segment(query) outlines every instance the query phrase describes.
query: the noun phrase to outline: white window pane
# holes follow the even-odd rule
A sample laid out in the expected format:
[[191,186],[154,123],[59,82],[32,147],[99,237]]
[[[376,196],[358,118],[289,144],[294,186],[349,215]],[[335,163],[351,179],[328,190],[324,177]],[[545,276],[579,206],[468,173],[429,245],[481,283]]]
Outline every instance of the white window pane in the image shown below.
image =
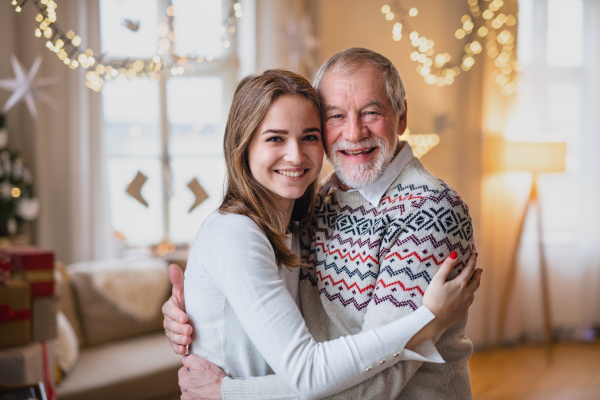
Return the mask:
[[[173,180],[170,204],[170,228],[171,240],[177,243],[191,243],[203,219],[219,205],[222,197],[224,174],[224,162],[222,152],[224,118],[223,111],[223,87],[221,79],[214,77],[178,77],[169,79],[167,83],[167,111],[169,122],[169,150]],[[195,197],[187,185],[193,178],[197,179],[210,197],[190,213],[189,209],[194,203]]]
[[518,23],[518,50],[517,48],[519,62],[523,65],[527,65],[531,63],[533,55],[533,0],[518,0],[518,6],[519,10],[518,15],[519,16]]
[[221,57],[225,54],[227,49],[223,46],[223,42],[228,38],[228,27],[222,27],[223,20],[222,9],[222,4],[220,0],[173,0],[173,5],[175,12],[174,21],[173,23],[176,29],[177,36],[174,45],[176,53],[200,56],[205,56],[209,55],[215,58]]
[[156,156],[160,154],[159,97],[159,90],[158,85],[155,81],[148,79],[137,79],[133,80],[123,80],[119,82],[107,82],[103,89],[102,96],[103,112],[108,155],[134,156],[139,155],[152,155]]
[[582,65],[583,59],[583,4],[582,0],[548,0],[548,14],[546,46],[547,52],[547,64],[554,66],[577,66]]
[[[125,236],[126,244],[133,246],[143,246],[158,243],[163,239],[162,217],[161,164],[158,158],[109,157],[108,161],[112,227]],[[141,192],[142,197],[147,201],[149,207],[144,206],[125,191],[131,181],[139,171],[149,178],[142,187]]]
[[581,110],[583,109],[582,98],[582,92],[580,84],[576,83],[560,82],[553,82],[548,85],[547,90],[546,126],[544,131],[553,134],[552,140],[556,140],[567,141],[581,130]]
[[[107,58],[150,58],[156,54],[157,48],[158,6],[156,0],[100,0],[100,25],[102,54],[106,54]],[[125,26],[127,19],[135,24],[139,23],[137,31],[133,31]]]
[[[217,208],[223,198],[224,162],[221,155],[204,155],[195,157],[180,157],[173,159],[171,165],[173,176],[173,192],[170,202],[170,228],[171,240],[176,243],[191,243],[205,217]],[[188,211],[195,201],[195,197],[187,185],[193,178],[197,179],[209,197],[190,213]]]
[[169,151],[172,157],[183,155],[192,155],[201,156],[208,153],[212,154],[221,153],[224,120],[223,111],[223,87],[221,79],[214,77],[179,77],[169,79],[167,83],[167,110],[170,134]]

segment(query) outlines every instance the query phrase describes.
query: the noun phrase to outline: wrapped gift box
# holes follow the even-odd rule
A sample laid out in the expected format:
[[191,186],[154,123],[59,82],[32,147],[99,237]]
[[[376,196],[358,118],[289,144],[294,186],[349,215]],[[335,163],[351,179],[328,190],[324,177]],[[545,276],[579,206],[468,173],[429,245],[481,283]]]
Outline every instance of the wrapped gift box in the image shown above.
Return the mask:
[[30,343],[30,288],[29,284],[21,280],[15,279],[11,279],[6,286],[0,286],[0,347],[21,345]]
[[55,292],[54,287],[54,278],[53,274],[54,268],[54,254],[52,251],[34,248],[19,248],[12,251],[12,273],[30,283],[31,287],[31,297],[53,296]]
[[51,297],[41,297],[33,298],[31,304],[31,332],[32,342],[45,341],[57,337],[57,315],[59,298],[56,296]]
[[50,342],[32,343],[24,346],[14,347],[6,349],[0,349],[0,384],[9,385],[22,385],[43,382],[48,394],[51,394],[53,399],[54,388],[55,354],[56,341],[48,341]]
[[4,249],[0,249],[0,285],[5,285],[7,282],[10,275],[11,267],[11,253]]

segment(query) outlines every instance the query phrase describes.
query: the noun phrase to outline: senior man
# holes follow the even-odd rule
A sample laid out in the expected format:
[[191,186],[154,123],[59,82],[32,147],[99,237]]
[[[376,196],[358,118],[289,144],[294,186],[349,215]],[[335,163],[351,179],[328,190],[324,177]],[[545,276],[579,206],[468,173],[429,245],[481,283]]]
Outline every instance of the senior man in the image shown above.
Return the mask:
[[[393,64],[384,56],[366,49],[352,48],[332,56],[320,69],[315,80],[315,87],[324,105],[324,136],[326,151],[335,171],[328,179],[318,197],[312,232],[301,235],[303,258],[308,266],[300,271],[300,293],[302,309],[308,328],[317,341],[325,341],[379,327],[411,313],[421,305],[424,291],[444,259],[454,250],[458,253],[457,274],[475,252],[471,220],[466,205],[457,192],[432,174],[415,158],[409,145],[397,139],[407,127],[407,106],[403,84]],[[467,399],[472,398],[467,360],[472,352],[472,343],[465,336],[466,319],[444,331],[443,335],[421,345],[438,351],[446,362],[441,364],[413,360],[400,362],[356,386],[338,394],[333,398],[354,399]],[[298,397],[274,375],[236,380],[225,378],[221,369],[192,354],[186,357],[179,377],[184,399],[221,398],[238,398],[289,399]],[[184,312],[182,275],[173,273],[174,293],[163,309],[167,334],[176,352],[183,354],[190,341],[191,330]],[[374,366],[365,366],[365,374],[369,373]]]

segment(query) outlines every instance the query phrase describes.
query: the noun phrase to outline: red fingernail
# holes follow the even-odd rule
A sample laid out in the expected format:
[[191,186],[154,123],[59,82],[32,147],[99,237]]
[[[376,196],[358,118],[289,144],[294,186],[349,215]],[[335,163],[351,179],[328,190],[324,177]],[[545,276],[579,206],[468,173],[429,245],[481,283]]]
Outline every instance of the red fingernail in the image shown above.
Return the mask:
[[455,260],[457,257],[457,253],[458,252],[454,251],[449,255],[449,258]]

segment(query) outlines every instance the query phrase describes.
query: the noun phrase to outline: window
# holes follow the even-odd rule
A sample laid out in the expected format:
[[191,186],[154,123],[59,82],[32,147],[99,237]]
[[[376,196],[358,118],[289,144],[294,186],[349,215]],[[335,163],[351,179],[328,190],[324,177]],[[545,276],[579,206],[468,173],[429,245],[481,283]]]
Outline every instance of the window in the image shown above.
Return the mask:
[[[572,205],[573,198],[580,198],[581,186],[582,150],[581,145],[585,87],[584,18],[584,0],[519,0],[519,59],[524,65],[520,80],[516,118],[507,130],[507,139],[518,141],[558,141],[567,143],[566,174],[548,174],[540,177],[540,188],[543,199],[543,214],[544,240],[547,244],[558,245],[574,244],[579,234],[581,217]],[[536,237],[532,226],[526,236]]]
[[[158,55],[174,68],[162,70],[157,77],[129,79],[120,75],[105,83],[102,93],[102,101],[112,225],[123,236],[127,246],[153,246],[166,241],[181,245],[191,243],[204,217],[217,207],[222,196],[224,175],[222,143],[226,114],[237,73],[235,49],[235,17],[229,16],[234,4],[227,0],[100,0],[100,18],[101,44],[104,60],[119,64],[134,60],[150,60]],[[126,193],[126,189],[139,171],[148,178],[141,189],[141,196],[148,203],[147,207]],[[190,213],[196,197],[188,186],[193,179],[197,180],[209,197]]]

